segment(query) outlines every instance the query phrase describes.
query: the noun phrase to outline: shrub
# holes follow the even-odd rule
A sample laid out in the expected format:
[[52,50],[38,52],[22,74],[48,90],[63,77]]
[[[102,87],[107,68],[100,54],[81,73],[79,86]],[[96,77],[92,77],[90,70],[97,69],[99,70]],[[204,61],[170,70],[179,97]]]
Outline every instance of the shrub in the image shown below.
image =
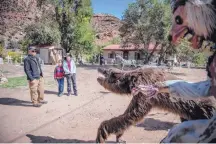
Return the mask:
[[2,57],[4,59],[6,57],[6,53],[3,46],[0,44],[0,57]]
[[40,23],[38,24],[31,25],[25,29],[26,33],[25,40],[28,41],[28,40],[32,42],[30,43],[34,45],[47,44],[58,44],[60,42],[61,36],[58,27],[55,26],[55,24],[51,25],[48,25]]
[[31,40],[27,39],[22,39],[24,40],[19,41],[21,51],[25,54],[29,53],[28,52],[27,47],[31,44]]
[[206,62],[206,58],[204,54],[202,53],[198,53],[194,54],[194,55],[192,59],[192,61],[195,65],[200,66],[205,64]]
[[21,58],[20,60],[21,54],[16,52],[10,51],[9,53],[8,51],[8,55],[12,58],[13,63],[15,63],[16,62],[21,63]]

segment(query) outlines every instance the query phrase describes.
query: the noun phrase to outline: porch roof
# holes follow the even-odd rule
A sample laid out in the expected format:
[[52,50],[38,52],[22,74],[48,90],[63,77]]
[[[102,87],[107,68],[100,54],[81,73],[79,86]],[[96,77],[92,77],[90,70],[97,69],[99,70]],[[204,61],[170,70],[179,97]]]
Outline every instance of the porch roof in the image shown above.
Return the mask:
[[[124,46],[117,44],[112,44],[114,45],[109,45],[103,48],[104,51],[109,51],[107,50],[116,51],[135,51],[143,49],[141,48],[136,46],[131,44],[131,45],[126,46],[122,47]],[[150,42],[148,49],[150,51],[152,51],[153,50],[155,45],[151,43]],[[160,44],[159,46],[157,46],[156,50],[160,50],[161,48]]]

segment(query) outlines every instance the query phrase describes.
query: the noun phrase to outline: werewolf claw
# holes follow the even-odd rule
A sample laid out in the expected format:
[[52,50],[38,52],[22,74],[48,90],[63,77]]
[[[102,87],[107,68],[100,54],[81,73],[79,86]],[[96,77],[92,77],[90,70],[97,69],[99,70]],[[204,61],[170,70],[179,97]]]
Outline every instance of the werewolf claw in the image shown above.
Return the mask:
[[98,72],[103,73],[105,72],[105,68],[98,68],[98,70],[97,68]]
[[126,141],[125,141],[121,139],[117,139],[116,141],[117,143],[126,144]]

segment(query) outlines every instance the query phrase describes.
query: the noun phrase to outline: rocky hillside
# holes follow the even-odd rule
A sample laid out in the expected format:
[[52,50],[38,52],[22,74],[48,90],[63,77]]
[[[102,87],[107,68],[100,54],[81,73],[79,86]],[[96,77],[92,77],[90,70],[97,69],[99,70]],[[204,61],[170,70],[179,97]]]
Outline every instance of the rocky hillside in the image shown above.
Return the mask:
[[37,0],[0,0],[0,40],[4,40],[4,41],[6,45],[10,42],[14,41],[16,42],[20,40],[24,37],[25,33],[24,32],[25,27],[40,20],[40,19],[45,12],[47,13],[54,10],[52,6],[53,5],[49,5],[43,6],[39,8],[38,5]]
[[[14,41],[16,42],[20,40],[24,37],[25,33],[24,32],[25,27],[40,20],[40,19],[44,13],[48,13],[48,11],[54,11],[54,9],[49,5],[44,6],[40,9],[37,5],[37,0],[0,0],[0,40],[4,40],[6,46],[9,42]],[[92,23],[94,29],[96,33],[96,44],[104,44],[109,41],[116,37],[118,37],[119,33],[118,29],[121,25],[121,20],[111,15],[105,14],[97,14],[93,16]]]
[[102,45],[111,40],[114,38],[119,36],[119,29],[121,26],[122,25],[121,20],[114,16],[106,14],[96,14],[93,16],[92,23],[93,27],[96,33],[96,44]]

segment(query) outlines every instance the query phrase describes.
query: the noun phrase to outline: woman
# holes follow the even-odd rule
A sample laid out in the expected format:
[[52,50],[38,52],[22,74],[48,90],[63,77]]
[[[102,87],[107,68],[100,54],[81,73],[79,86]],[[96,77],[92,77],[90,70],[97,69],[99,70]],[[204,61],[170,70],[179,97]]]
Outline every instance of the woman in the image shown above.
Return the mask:
[[67,89],[68,93],[67,96],[70,96],[71,94],[71,82],[73,85],[73,89],[75,97],[76,96],[78,96],[77,92],[76,79],[76,67],[75,63],[69,54],[68,54],[65,59],[63,63],[63,67],[65,74],[65,76],[67,80]]

